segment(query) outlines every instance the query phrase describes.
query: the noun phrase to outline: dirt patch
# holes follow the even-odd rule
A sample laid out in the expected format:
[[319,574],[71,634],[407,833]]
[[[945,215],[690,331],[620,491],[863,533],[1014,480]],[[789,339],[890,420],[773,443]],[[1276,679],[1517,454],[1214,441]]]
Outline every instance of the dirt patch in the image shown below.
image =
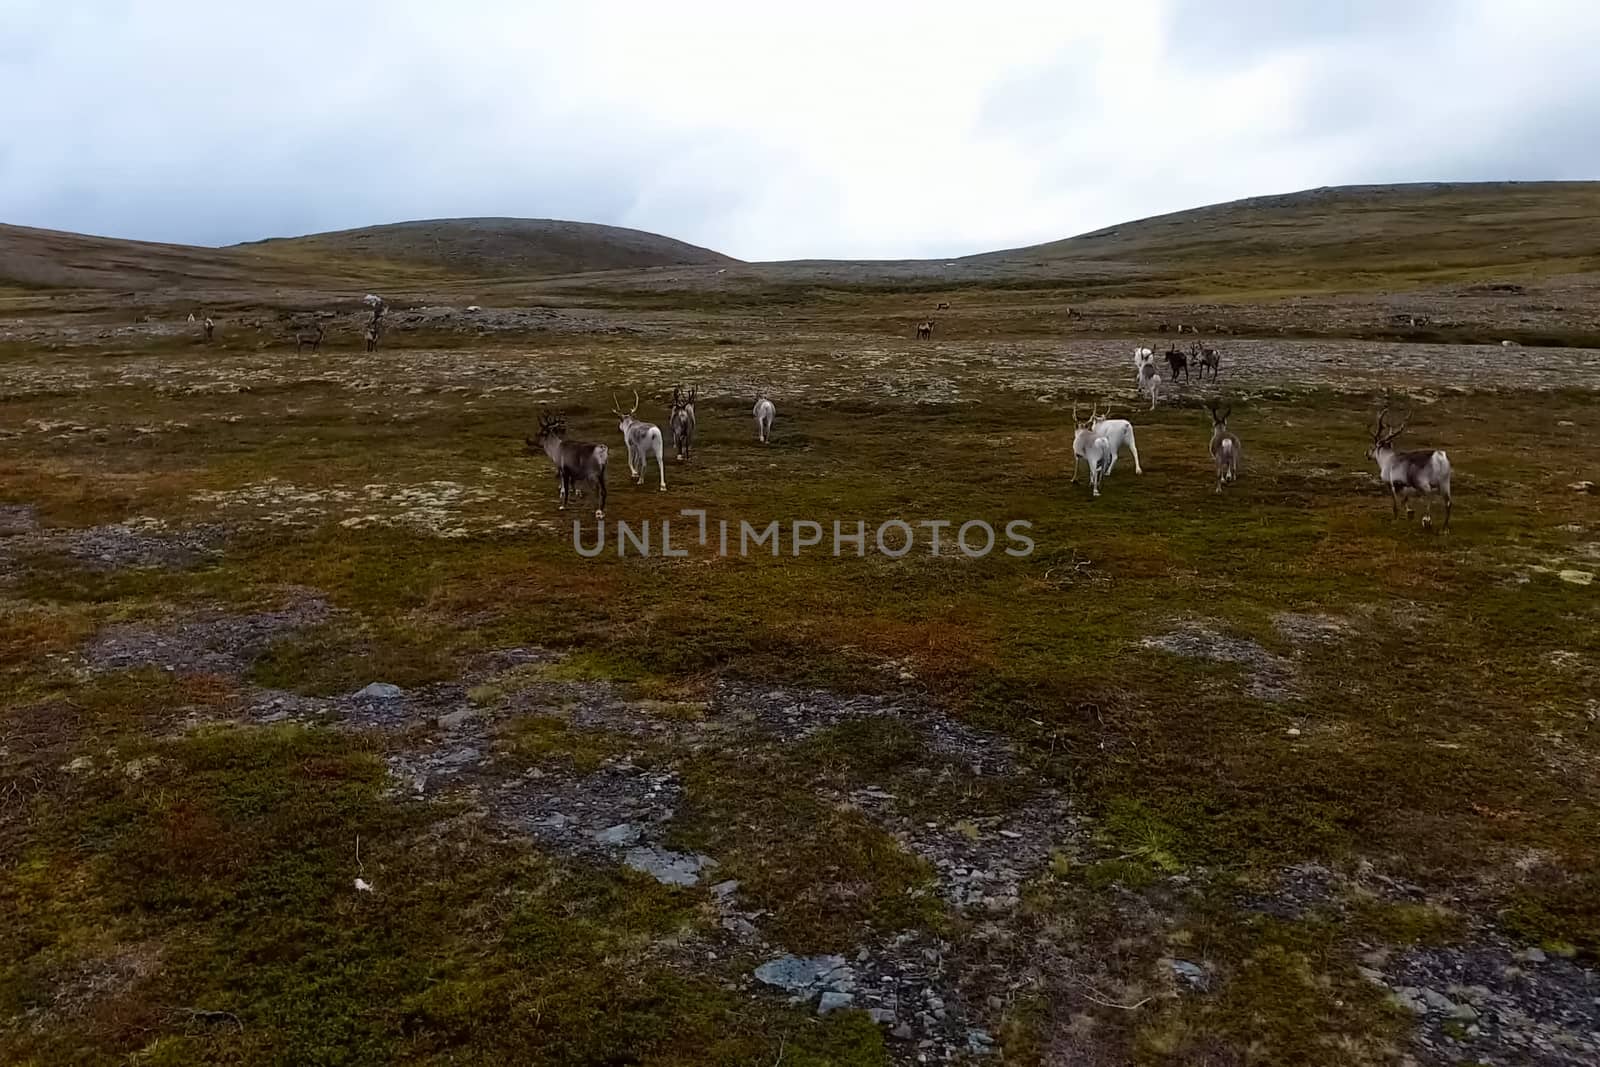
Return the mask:
[[1235,664],[1245,668],[1247,673],[1246,694],[1258,699],[1279,703],[1293,696],[1294,667],[1289,660],[1268,651],[1253,639],[1231,636],[1221,632],[1220,624],[1210,621],[1184,620],[1166,634],[1144,637],[1140,643],[1145,648],[1161,650],[1181,657],[1217,663]]
[[157,626],[126,624],[105,628],[80,652],[84,664],[93,671],[116,671],[151,666],[182,673],[240,676],[281,636],[327,621],[334,614],[328,602],[305,590],[287,608],[239,615],[214,609],[203,611]]

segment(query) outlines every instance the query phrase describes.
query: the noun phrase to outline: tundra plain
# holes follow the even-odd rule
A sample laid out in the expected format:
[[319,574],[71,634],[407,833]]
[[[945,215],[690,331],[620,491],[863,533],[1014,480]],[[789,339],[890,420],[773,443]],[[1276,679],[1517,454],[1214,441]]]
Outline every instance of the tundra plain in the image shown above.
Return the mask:
[[[1025,277],[967,266],[701,264],[543,278],[452,275],[432,259],[348,285],[312,266],[329,246],[275,252],[268,283],[230,259],[226,276],[174,281],[130,252],[59,285],[13,279],[0,304],[0,1059],[14,1063],[1271,1064],[1585,1064],[1600,1061],[1600,411],[1596,250],[1557,243],[1508,263],[1429,222],[1461,213],[1457,188],[1404,208],[1450,249],[1391,263],[1301,250],[1302,274],[1268,283],[1277,261],[1223,240],[1164,275],[1086,262]],[[722,555],[689,540],[686,557],[575,553],[572,522],[595,527],[588,499],[561,513],[549,461],[523,448],[541,407],[564,411],[574,436],[612,446],[607,519],[692,530],[694,519],[868,524],[868,552]],[[1412,417],[1403,445],[1446,448],[1456,469],[1454,528],[1442,536],[1398,520],[1365,452],[1383,397]],[[610,397],[641,394],[640,415],[663,427],[674,384],[699,388],[698,437],[688,463],[667,461],[667,493],[629,483]],[[1032,554],[875,551],[869,533],[887,519],[1031,522]],[[1072,402],[1111,401],[1135,426],[1144,475],[1124,455],[1096,501],[1070,478]],[[1191,342],[1156,328],[1183,321],[1224,352],[1219,382],[1171,383],[1158,410],[1133,397],[1132,346]],[[1215,494],[1205,398],[1225,398],[1244,454],[1238,482]],[[383,346],[362,351],[363,291],[391,295]],[[778,405],[771,445],[757,443],[749,409],[763,387]],[[329,329],[320,354],[294,353],[293,326],[316,319]],[[1326,197],[1275,208],[1322,234]],[[218,320],[212,345],[184,320],[198,308]]]

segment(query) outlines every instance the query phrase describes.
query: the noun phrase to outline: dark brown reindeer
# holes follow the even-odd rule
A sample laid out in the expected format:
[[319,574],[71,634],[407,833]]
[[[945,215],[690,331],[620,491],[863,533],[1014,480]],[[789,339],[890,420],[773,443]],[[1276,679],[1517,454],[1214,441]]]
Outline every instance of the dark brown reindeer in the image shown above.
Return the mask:
[[207,343],[213,341],[214,331],[214,321],[209,316],[205,318],[203,325],[204,338]]
[[1432,529],[1431,511],[1432,497],[1435,492],[1443,498],[1445,511],[1443,530],[1448,530],[1453,506],[1451,490],[1451,464],[1445,450],[1432,449],[1400,452],[1394,449],[1393,443],[1409,424],[1410,411],[1397,427],[1389,426],[1386,421],[1389,407],[1385,404],[1372,431],[1372,443],[1367,456],[1377,463],[1381,480],[1391,489],[1393,504],[1392,518],[1398,518],[1402,496],[1406,498],[1405,509],[1408,520],[1415,514],[1410,497],[1420,495],[1425,498],[1425,512],[1422,523],[1424,530]]
[[314,353],[320,353],[320,345],[325,335],[325,329],[319,321],[309,330],[298,331],[295,336],[297,347],[297,354],[301,353],[305,346],[309,345]]
[[677,460],[682,461],[687,458],[697,424],[694,405],[696,398],[696,390],[692,388],[684,395],[681,386],[674,386],[669,426],[673,441]]
[[950,304],[946,301],[939,301],[936,306],[936,311],[942,311],[950,308]]
[[370,353],[377,349],[381,333],[381,328],[376,318],[367,328],[365,332],[365,337],[366,351]]
[[1171,375],[1169,380],[1175,383],[1180,370],[1186,383],[1190,380],[1189,360],[1186,354],[1175,345],[1171,345],[1164,354],[1164,358],[1169,365]]
[[594,486],[597,493],[596,518],[603,519],[607,495],[606,472],[608,449],[606,445],[565,441],[566,427],[563,414],[548,416],[542,412],[538,416],[538,435],[533,438],[525,438],[526,449],[531,454],[544,453],[556,468],[559,485],[560,509],[565,509],[576,483],[585,482]]
[[1211,380],[1215,382],[1220,366],[1220,354],[1215,348],[1203,345],[1199,342],[1194,342],[1191,346],[1189,355],[1201,372],[1202,382],[1206,377],[1207,368],[1211,373]]

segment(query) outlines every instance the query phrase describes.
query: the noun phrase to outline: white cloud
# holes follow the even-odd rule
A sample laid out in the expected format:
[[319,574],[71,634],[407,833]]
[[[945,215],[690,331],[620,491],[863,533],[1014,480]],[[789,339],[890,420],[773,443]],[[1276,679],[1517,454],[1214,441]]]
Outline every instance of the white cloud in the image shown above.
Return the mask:
[[1124,0],[1114,3],[824,3],[786,9],[747,3],[347,3],[295,1],[239,10],[192,0],[125,0],[65,9],[36,0],[0,0],[0,88],[9,108],[0,143],[0,220],[129,236],[213,243],[419,217],[509,215],[577,218],[651,229],[749,258],[949,255],[1048,240],[1131,218],[1222,199],[1339,182],[1595,176],[1600,154],[1587,129],[1600,83],[1584,48],[1600,38],[1600,10],[1581,2],[1356,3],[1306,8],[1239,0]]

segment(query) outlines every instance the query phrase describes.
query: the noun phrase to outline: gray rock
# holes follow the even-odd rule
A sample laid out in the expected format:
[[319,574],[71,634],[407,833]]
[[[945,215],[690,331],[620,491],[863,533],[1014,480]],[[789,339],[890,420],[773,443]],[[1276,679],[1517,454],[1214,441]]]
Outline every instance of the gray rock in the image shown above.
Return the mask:
[[405,691],[400,687],[391,683],[373,682],[352,695],[357,699],[378,700],[391,700],[403,697]]
[[1413,987],[1405,987],[1391,994],[1387,999],[1389,1003],[1417,1015],[1426,1014],[1427,1008],[1420,995],[1419,991]]
[[637,842],[641,834],[640,829],[632,824],[625,823],[615,825],[594,834],[594,840],[601,845],[622,846],[631,845]]
[[738,890],[740,883],[736,880],[730,879],[716,884],[711,887],[711,893],[721,900],[725,900],[731,897]]
[[1375,969],[1363,966],[1358,966],[1357,969],[1361,976],[1370,983],[1381,988],[1387,988],[1387,982],[1382,972]]
[[1196,989],[1204,989],[1208,984],[1208,976],[1205,970],[1198,965],[1188,961],[1175,959],[1170,962],[1170,966],[1176,975],[1183,979]]
[[702,869],[715,863],[707,857],[694,854],[680,853],[648,846],[630,848],[624,858],[624,863],[632,869],[648,874],[663,884],[688,887],[699,883]]
[[892,1009],[880,1007],[870,1008],[868,1013],[873,1022],[885,1026],[892,1026],[896,1020],[896,1013]]
[[1524,962],[1533,963],[1542,963],[1546,962],[1548,957],[1544,951],[1537,947],[1531,947],[1516,954],[1515,958]]
[[851,1006],[854,999],[853,994],[831,991],[821,993],[817,1009],[817,1015],[825,1015],[837,1010]]
[[468,708],[463,708],[437,717],[437,724],[440,728],[451,730],[458,728],[477,715],[475,710]]
[[824,984],[828,978],[846,967],[843,956],[832,955],[809,957],[786,955],[769,961],[756,968],[753,973],[758,980],[793,993],[803,992]]
[[903,1041],[908,1041],[913,1039],[914,1033],[908,1023],[902,1023],[891,1029],[891,1037]]
[[975,1028],[968,1031],[967,1036],[968,1050],[973,1053],[982,1055],[993,1053],[994,1039],[987,1031]]

